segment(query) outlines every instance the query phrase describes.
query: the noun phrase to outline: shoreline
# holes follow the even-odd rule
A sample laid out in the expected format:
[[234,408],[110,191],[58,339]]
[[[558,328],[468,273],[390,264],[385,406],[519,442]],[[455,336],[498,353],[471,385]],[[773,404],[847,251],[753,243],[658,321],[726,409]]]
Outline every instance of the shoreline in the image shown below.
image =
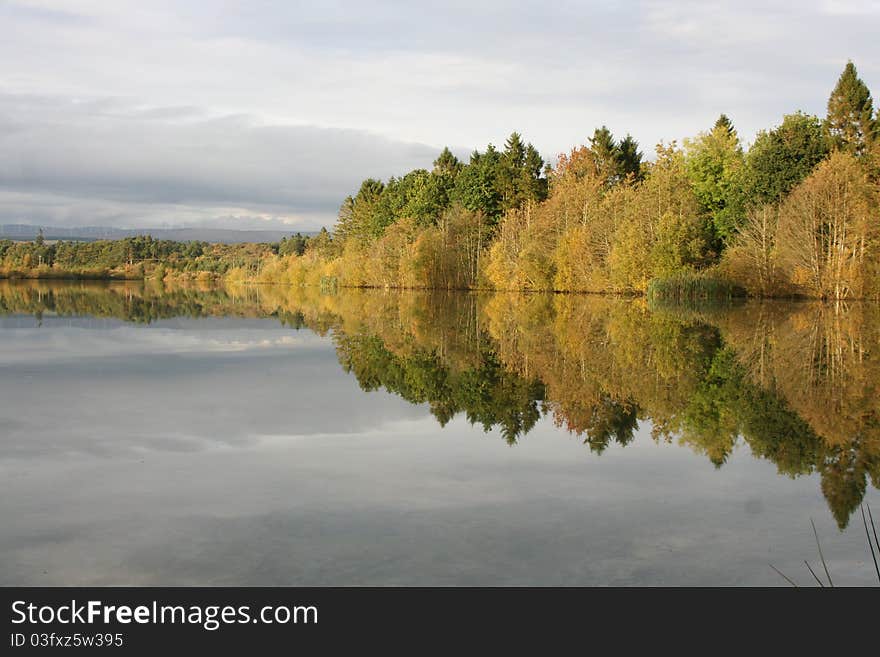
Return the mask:
[[[484,287],[448,287],[357,285],[335,284],[335,289],[438,293],[473,293],[496,294],[573,296],[608,298],[644,299],[650,302],[673,303],[759,301],[782,301],[836,303],[880,303],[880,297],[850,297],[839,299],[828,297],[818,297],[801,294],[771,295],[738,294],[718,296],[700,296],[652,295],[647,291],[605,291],[546,289],[527,289]],[[281,281],[250,279],[231,279],[227,276],[203,272],[181,275],[166,275],[164,279],[148,276],[139,277],[120,275],[89,276],[67,273],[47,276],[42,274],[12,275],[0,272],[0,282],[27,282],[68,283],[81,282],[104,283],[125,283],[186,284],[190,283],[237,286],[261,286],[291,288],[321,288],[318,284],[299,284]]]

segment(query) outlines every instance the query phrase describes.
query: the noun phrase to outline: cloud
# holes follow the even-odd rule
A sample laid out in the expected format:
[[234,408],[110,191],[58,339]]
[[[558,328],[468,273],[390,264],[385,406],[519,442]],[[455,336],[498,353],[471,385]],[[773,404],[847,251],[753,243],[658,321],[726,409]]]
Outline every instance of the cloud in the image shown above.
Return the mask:
[[400,142],[363,131],[296,125],[269,125],[247,116],[211,116],[191,107],[139,107],[108,100],[73,101],[62,98],[27,96],[0,94],[0,153],[0,220],[53,221],[80,224],[172,221],[178,223],[196,223],[207,218],[237,217],[294,224],[331,218],[342,200],[366,176],[384,177],[419,166],[429,166],[437,150],[427,146]]
[[[109,220],[175,221],[175,216],[329,223],[342,199],[366,176],[385,176],[428,164],[446,143],[466,151],[501,141],[517,129],[549,159],[586,139],[596,126],[606,124],[617,134],[631,133],[648,153],[659,139],[681,139],[709,127],[722,111],[731,117],[745,140],[797,109],[820,114],[845,60],[852,58],[869,86],[880,86],[880,42],[876,38],[877,2],[735,2],[556,2],[550,11],[543,2],[359,2],[293,3],[270,0],[207,2],[69,0],[61,11],[50,0],[21,0],[0,4],[0,18],[8,28],[0,45],[0,147],[11,150],[19,169],[4,165],[0,186],[8,193],[39,195],[45,204],[77,199],[69,209],[71,222],[100,206]],[[3,218],[21,209],[3,204]]]
[[[265,436],[345,434],[379,431],[392,419],[425,417],[428,410],[389,394],[363,395],[355,378],[341,369],[331,340],[280,326],[277,320],[172,319],[146,326],[126,324],[112,320],[79,320],[75,318],[47,318],[40,330],[5,329],[0,356],[0,448],[0,472],[12,459],[30,459],[50,454],[127,454],[151,451],[187,451],[246,444]],[[340,399],[345,399],[345,413],[340,413]],[[39,353],[39,360],[25,357]]]
[[6,367],[40,360],[44,365],[55,367],[85,359],[113,359],[148,356],[231,354],[249,352],[253,355],[271,352],[272,357],[279,357],[280,352],[303,351],[319,348],[321,341],[310,333],[295,333],[278,327],[276,322],[268,321],[252,329],[221,329],[199,326],[201,332],[177,326],[167,328],[161,325],[146,331],[137,331],[122,322],[117,323],[103,322],[111,328],[96,332],[90,324],[82,328],[70,327],[71,321],[66,317],[58,327],[48,322],[47,330],[33,331],[33,325],[20,331],[4,327],[10,340],[0,345],[0,358]]

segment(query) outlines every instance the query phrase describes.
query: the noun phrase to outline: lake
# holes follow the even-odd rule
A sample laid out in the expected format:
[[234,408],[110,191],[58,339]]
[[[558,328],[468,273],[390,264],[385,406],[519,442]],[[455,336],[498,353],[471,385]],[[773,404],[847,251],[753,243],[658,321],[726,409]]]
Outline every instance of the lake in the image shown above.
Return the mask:
[[151,284],[0,282],[0,585],[788,585],[771,564],[801,585],[815,584],[803,560],[824,576],[811,526],[814,521],[834,584],[877,584],[859,505],[865,502],[880,516],[880,308],[876,305],[767,301],[697,307],[652,306],[640,298],[341,290],[334,294],[288,287],[166,288]]

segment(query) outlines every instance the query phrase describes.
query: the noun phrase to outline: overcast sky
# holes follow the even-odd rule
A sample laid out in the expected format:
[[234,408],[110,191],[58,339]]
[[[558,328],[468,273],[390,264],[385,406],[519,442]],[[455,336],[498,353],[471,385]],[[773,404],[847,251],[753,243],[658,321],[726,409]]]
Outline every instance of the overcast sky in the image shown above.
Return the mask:
[[444,144],[462,155],[489,142],[500,144],[517,129],[549,159],[583,141],[604,122],[617,134],[631,133],[649,154],[658,140],[681,139],[709,126],[721,111],[730,115],[745,140],[797,108],[823,116],[828,95],[847,59],[853,59],[867,85],[880,94],[880,1],[774,2],[437,2],[294,2],[287,0],[198,1],[190,0],[0,0],[0,223],[133,226],[192,225],[309,229],[332,224],[340,201],[366,177],[386,177],[429,165]]

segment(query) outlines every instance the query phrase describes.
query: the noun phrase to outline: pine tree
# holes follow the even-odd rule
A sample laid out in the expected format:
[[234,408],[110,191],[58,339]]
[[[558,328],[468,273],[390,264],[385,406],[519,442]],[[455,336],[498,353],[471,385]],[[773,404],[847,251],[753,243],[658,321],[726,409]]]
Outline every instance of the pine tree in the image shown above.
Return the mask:
[[729,117],[726,114],[722,113],[716,121],[713,129],[723,128],[728,131],[728,135],[732,135],[736,132],[733,124]]
[[439,156],[433,163],[434,168],[433,171],[436,175],[441,175],[455,177],[461,169],[462,165],[458,159],[451,151],[448,147],[445,147]]
[[538,152],[531,143],[525,144],[519,134],[514,131],[506,141],[499,168],[497,181],[502,200],[502,208],[506,210],[517,209],[527,202],[543,199],[546,183],[540,179],[543,161]]
[[857,71],[852,61],[848,61],[829,99],[827,108],[826,129],[832,147],[849,152],[857,156],[865,155],[876,136],[877,122],[873,115],[873,106],[870,91],[863,81],[858,76]]
[[638,149],[639,144],[631,135],[627,134],[625,138],[618,143],[617,148],[618,173],[621,179],[625,180],[628,176],[632,175],[635,180],[641,179],[641,165],[643,156],[642,152]]
[[542,173],[545,169],[545,163],[536,148],[530,142],[526,149],[523,174],[525,178],[529,196],[532,200],[541,201],[546,199],[548,188],[546,175],[542,177]]
[[609,186],[617,182],[618,172],[618,158],[619,154],[618,145],[614,139],[613,134],[605,125],[595,130],[593,135],[590,139],[590,146],[596,166],[598,175],[606,180]]
[[438,210],[442,211],[450,206],[452,193],[455,187],[457,178],[463,167],[461,161],[453,154],[449,148],[445,147],[433,164],[433,169],[430,176],[429,183]]
[[523,163],[525,155],[525,146],[522,141],[521,135],[514,131],[505,142],[504,159],[512,168],[520,168]]

